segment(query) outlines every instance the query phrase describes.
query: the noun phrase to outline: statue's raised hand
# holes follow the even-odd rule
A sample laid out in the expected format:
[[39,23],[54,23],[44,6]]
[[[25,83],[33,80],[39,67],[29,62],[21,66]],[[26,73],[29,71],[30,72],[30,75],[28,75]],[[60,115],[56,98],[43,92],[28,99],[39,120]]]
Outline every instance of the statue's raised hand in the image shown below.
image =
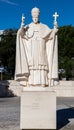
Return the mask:
[[54,28],[58,28],[58,26],[57,21],[54,21]]
[[25,18],[23,13],[22,16],[21,28],[24,28],[25,24]]

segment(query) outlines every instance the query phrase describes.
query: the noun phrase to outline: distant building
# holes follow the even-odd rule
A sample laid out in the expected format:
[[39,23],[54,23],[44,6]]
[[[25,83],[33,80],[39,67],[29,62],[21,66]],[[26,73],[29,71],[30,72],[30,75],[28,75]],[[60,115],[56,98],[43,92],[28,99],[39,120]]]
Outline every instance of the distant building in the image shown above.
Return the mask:
[[1,35],[2,35],[4,30],[0,30],[0,42],[1,40]]

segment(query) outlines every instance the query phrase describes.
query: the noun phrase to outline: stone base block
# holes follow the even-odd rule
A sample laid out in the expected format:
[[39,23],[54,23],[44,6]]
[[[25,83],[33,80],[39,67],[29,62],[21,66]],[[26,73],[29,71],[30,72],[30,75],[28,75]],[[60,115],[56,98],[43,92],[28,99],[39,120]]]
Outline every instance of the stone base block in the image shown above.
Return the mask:
[[30,90],[32,89],[28,90],[30,89],[26,89],[22,92],[21,99],[21,105],[20,120],[20,129],[56,129],[56,96],[55,92],[51,91],[47,89],[34,89]]

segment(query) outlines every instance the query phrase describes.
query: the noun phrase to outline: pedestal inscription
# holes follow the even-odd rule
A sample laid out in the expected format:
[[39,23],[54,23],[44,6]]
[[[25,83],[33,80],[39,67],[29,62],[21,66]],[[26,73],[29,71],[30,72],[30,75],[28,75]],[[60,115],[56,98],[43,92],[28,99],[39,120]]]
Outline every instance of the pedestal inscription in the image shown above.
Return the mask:
[[56,99],[55,92],[45,91],[37,91],[33,90],[35,91],[26,91],[22,92],[21,101],[21,108],[20,123],[20,128],[23,129],[56,129]]

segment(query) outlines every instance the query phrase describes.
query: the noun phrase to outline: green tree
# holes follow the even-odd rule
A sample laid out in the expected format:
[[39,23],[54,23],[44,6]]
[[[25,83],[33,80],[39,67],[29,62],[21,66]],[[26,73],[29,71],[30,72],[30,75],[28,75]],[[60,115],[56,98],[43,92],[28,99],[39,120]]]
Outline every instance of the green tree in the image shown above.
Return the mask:
[[5,68],[6,66],[10,73],[11,70],[12,74],[14,74],[15,62],[15,54],[16,40],[16,34],[17,30],[15,29],[8,29],[7,31],[6,29],[1,37],[0,48],[0,56],[1,66],[2,64]]
[[58,46],[59,50],[58,48],[59,58],[59,68],[62,69],[62,67],[65,71],[65,75],[63,75],[67,78],[65,79],[69,79],[73,77],[74,75],[72,73],[73,65],[74,61],[72,59],[74,56],[74,26],[73,28],[70,24],[69,26],[64,26],[59,28],[58,37],[58,41],[59,45]]

